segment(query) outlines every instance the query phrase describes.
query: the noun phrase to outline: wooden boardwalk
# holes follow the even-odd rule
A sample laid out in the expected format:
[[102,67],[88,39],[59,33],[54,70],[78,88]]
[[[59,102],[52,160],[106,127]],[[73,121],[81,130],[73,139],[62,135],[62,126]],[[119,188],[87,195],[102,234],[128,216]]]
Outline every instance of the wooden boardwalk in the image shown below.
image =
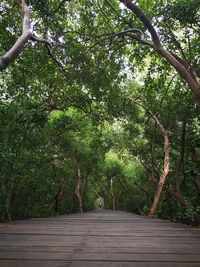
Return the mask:
[[154,219],[120,211],[96,211],[87,213],[62,216],[54,218],[49,218],[35,219],[20,221],[4,224],[0,224],[0,266],[3,267],[66,267],[70,266],[89,267],[110,266],[108,267],[120,266],[135,267],[195,267],[200,266],[200,228],[193,228],[157,219]]

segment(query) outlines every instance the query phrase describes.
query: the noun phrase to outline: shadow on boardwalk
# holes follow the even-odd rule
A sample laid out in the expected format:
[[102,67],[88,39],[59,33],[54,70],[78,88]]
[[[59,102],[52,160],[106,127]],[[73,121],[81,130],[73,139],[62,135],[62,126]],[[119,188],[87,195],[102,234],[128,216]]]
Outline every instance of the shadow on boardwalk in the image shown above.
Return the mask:
[[34,266],[41,267],[62,267],[73,266],[88,267],[92,266],[96,267],[101,266],[105,267],[124,266],[130,267],[135,266],[142,267],[146,266],[151,267],[193,267],[200,266],[200,229],[187,227],[187,226],[141,216],[125,212],[119,211],[100,210],[86,213],[61,216],[54,218],[48,218],[34,219],[4,224],[0,224],[0,267],[30,267]]

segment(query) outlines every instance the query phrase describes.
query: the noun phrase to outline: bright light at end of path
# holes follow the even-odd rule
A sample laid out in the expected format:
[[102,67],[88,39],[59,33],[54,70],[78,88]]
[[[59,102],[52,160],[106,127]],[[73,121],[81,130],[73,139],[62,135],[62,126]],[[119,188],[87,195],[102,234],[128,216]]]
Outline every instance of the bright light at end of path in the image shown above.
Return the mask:
[[119,4],[121,5],[119,5],[122,10],[125,9],[125,5],[121,3]]

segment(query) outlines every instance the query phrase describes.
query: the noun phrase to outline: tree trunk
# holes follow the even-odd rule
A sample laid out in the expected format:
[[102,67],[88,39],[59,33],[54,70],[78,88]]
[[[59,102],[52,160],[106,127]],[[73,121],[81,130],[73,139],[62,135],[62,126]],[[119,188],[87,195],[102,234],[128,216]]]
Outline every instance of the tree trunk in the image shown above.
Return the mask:
[[164,139],[164,158],[163,167],[163,171],[161,175],[158,183],[156,192],[155,194],[153,203],[149,215],[152,216],[156,213],[160,199],[162,190],[163,190],[163,186],[165,185],[166,179],[169,172],[170,158],[169,160],[170,144],[168,134],[164,127],[160,122],[158,118],[151,112],[150,113],[156,122],[161,131],[162,134]]
[[15,186],[16,178],[17,177],[13,176],[11,182],[10,189],[7,195],[7,197],[5,203],[5,208],[8,221],[12,221],[12,215],[10,210],[12,198],[13,191]]
[[[200,194],[200,175],[196,174],[196,173],[194,170],[195,174],[193,176],[194,182],[197,189],[197,192],[199,196]],[[192,158],[193,162],[197,163],[196,164],[196,165],[198,164],[198,160],[196,150],[193,146],[192,153]]]
[[182,124],[182,128],[181,141],[180,157],[177,161],[176,167],[176,171],[175,175],[176,179],[176,196],[177,198],[186,209],[187,207],[188,209],[189,205],[188,201],[184,198],[181,188],[181,173],[183,173],[184,155],[185,147],[184,147],[186,131],[186,118],[183,118]]
[[113,179],[114,178],[110,177],[110,190],[109,191],[112,198],[112,206],[113,210],[116,210],[116,200],[113,190]]
[[52,189],[52,193],[54,196],[54,202],[48,206],[49,211],[50,210],[54,208],[54,211],[57,213],[58,212],[59,200],[62,196],[65,192],[66,193],[69,187],[70,183],[70,180],[67,185],[67,183],[64,183],[62,187],[57,194],[54,194],[53,190]]
[[[181,199],[178,193],[177,195],[177,191],[167,187],[166,186],[164,190],[170,195],[170,196],[175,198],[184,208],[185,206],[185,201],[183,201],[182,197]],[[153,170],[154,169],[149,169],[145,164],[141,162],[141,163],[145,168],[148,172],[149,170],[149,180],[156,188],[158,185],[159,180],[156,176]]]
[[124,184],[118,176],[116,176],[117,179],[120,184],[124,190],[131,198],[135,203],[136,205],[136,207],[139,213],[140,212],[142,215],[142,210],[141,212],[140,208],[133,195]]
[[80,212],[83,212],[83,205],[82,201],[81,186],[81,175],[80,168],[77,162],[77,182],[76,184],[75,193],[78,199],[79,204],[79,208]]
[[181,159],[178,159],[177,164],[175,178],[176,176],[176,194],[175,192],[176,197],[185,208],[188,208],[189,206],[189,205],[188,201],[184,198],[181,188]]
[[139,7],[137,4],[130,0],[118,0],[122,3],[138,17],[148,31],[151,36],[152,41],[145,40],[143,32],[141,31],[140,30],[141,34],[140,38],[136,37],[134,39],[138,41],[140,43],[144,45],[147,45],[152,48],[159,54],[169,62],[171,66],[173,66],[180,75],[185,81],[188,85],[191,90],[195,100],[198,106],[200,107],[200,85],[197,80],[197,76],[195,72],[191,69],[191,64],[189,63],[184,59],[179,58],[178,56],[170,52],[166,49],[163,46],[155,28],[149,19]]
[[200,197],[200,176],[198,175],[197,174],[194,178],[194,182],[197,189],[198,194]]
[[138,187],[143,193],[144,191],[145,197],[145,202],[149,196],[150,200],[151,199],[152,202],[153,200],[151,197],[151,196],[148,191],[138,184],[139,183],[134,182],[134,185]]

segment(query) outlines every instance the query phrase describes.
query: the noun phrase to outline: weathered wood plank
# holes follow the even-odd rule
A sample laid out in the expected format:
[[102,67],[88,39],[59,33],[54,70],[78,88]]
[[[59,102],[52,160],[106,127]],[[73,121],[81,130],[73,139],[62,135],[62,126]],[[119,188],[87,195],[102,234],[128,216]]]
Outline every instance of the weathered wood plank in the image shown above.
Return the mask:
[[157,219],[153,219],[125,212],[117,211],[98,211],[81,214],[76,214],[61,216],[54,218],[43,218],[12,222],[7,224],[0,224],[0,267],[25,266],[29,267],[36,266],[60,267],[69,266],[110,266],[120,266],[157,267],[162,265],[162,267],[180,267],[200,266],[200,229]]
[[37,261],[39,260],[32,261],[24,260],[22,261],[13,260],[9,261],[1,261],[1,266],[10,267],[20,267],[24,266],[29,267],[42,267],[46,266],[51,267],[162,267],[199,267],[199,263],[175,263],[167,262],[169,263],[157,262],[134,262],[136,263],[130,262],[112,262],[98,261],[100,262],[94,261],[80,261],[82,262],[76,261]]
[[200,262],[200,254],[170,254],[151,254],[137,253],[139,254],[131,253],[117,253],[111,252],[113,253],[106,252],[102,253],[86,252],[82,252],[81,248],[78,249],[71,252],[58,252],[54,253],[50,252],[25,252],[27,253],[21,252],[0,252],[0,259],[14,259],[21,260],[19,259],[30,260],[55,260],[53,261],[60,260],[69,260],[67,259],[74,260],[83,261],[87,260],[100,261],[104,258],[104,261],[111,262],[115,261],[120,262],[178,262]]

